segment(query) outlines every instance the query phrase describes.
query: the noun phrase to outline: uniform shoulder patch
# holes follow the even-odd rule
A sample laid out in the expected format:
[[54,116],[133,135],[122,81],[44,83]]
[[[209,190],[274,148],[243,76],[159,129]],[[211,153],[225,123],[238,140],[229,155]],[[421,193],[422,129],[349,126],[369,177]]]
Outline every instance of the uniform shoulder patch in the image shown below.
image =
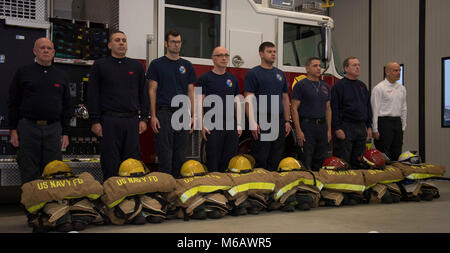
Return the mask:
[[302,80],[308,77],[305,75],[301,75],[296,77],[295,77],[293,82],[292,85],[292,89],[294,89],[295,85],[298,83]]

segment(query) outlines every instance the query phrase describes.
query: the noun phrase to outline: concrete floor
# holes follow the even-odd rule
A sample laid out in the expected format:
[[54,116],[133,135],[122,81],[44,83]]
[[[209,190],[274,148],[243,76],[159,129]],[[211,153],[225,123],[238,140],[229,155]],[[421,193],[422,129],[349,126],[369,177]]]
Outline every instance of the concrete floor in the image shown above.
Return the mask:
[[[287,213],[279,211],[269,212],[264,212],[258,215],[249,215],[237,217],[227,216],[219,220],[206,220],[202,221],[192,220],[186,222],[181,220],[172,220],[159,224],[148,224],[140,226],[131,225],[119,226],[91,226],[80,233],[256,233],[366,233],[374,231],[382,233],[450,233],[450,182],[435,182],[440,190],[441,197],[430,202],[423,201],[419,202],[403,202],[396,204],[377,204],[336,207],[321,207],[304,212],[298,211]],[[17,207],[0,206],[0,233],[30,233],[31,229],[26,224],[26,218]]]

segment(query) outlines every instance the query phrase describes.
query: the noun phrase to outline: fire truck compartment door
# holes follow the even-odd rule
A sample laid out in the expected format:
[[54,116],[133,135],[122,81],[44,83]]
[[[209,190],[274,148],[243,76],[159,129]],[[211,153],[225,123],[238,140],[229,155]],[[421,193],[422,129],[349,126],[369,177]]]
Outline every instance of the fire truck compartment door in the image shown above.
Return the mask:
[[[243,30],[231,29],[229,31],[229,36],[230,40],[229,44],[230,54],[230,66],[233,67],[248,68],[252,68],[260,64],[260,59],[259,55],[258,50],[259,45],[263,42],[263,36],[262,32],[247,31]],[[242,59],[243,63],[241,66],[236,66],[232,63],[236,56],[238,56]]]

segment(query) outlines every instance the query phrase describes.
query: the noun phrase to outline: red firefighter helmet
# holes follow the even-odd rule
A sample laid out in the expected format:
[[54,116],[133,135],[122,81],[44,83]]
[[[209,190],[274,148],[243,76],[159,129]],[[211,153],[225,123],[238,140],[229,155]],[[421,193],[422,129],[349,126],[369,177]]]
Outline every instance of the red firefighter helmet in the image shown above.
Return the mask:
[[376,169],[384,169],[386,164],[386,159],[385,155],[378,150],[376,149],[369,149],[368,151],[367,149],[362,158],[362,162],[367,165],[371,168]]
[[340,170],[344,170],[349,168],[349,167],[348,163],[341,159],[337,157],[333,156],[326,159],[323,163],[323,168],[327,169]]

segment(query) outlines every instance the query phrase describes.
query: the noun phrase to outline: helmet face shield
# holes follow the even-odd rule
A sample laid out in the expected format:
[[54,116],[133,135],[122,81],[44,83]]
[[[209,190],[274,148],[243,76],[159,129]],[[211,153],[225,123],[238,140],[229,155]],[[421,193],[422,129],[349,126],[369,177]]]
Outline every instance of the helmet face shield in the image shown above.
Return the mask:
[[384,169],[386,164],[387,158],[385,155],[378,150],[376,149],[370,149],[365,152],[362,158],[362,161],[371,168],[376,169]]
[[399,157],[398,161],[403,163],[415,165],[417,164],[421,164],[422,163],[421,158],[420,156],[415,153],[417,152],[411,151],[405,151],[407,152],[403,152]]
[[421,161],[421,157],[419,156],[412,156],[414,157],[410,157],[408,160],[410,163],[415,164],[419,164],[423,163]]

